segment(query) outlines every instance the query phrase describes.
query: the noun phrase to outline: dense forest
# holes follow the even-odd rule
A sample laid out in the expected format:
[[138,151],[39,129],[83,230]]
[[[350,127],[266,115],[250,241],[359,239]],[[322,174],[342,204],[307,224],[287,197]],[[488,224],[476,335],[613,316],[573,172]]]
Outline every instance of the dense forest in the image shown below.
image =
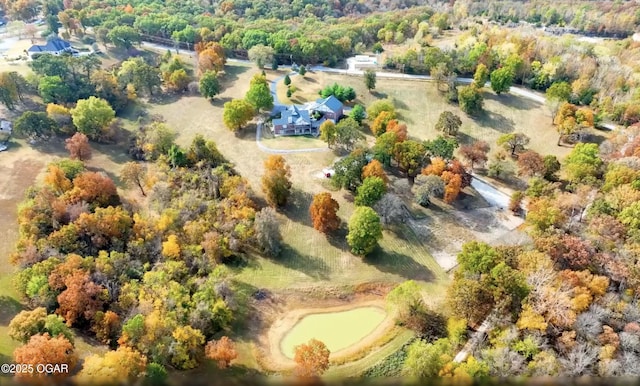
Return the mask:
[[[184,154],[173,144],[169,159],[163,156],[151,168],[133,162],[125,166],[121,177],[149,198],[145,209],[132,202],[122,202],[110,177],[86,170],[82,161],[66,159],[49,165],[43,186],[34,187],[20,208],[20,243],[12,261],[23,268],[15,282],[34,310],[21,313],[11,324],[11,336],[26,343],[34,332],[48,333],[50,337],[67,334],[69,328],[62,326],[52,328],[45,314],[55,311],[68,325],[92,331],[99,341],[114,348],[118,346],[132,348],[160,367],[168,365],[178,369],[190,369],[197,365],[205,342],[245,318],[244,297],[249,295],[236,288],[223,264],[247,250],[262,250],[265,238],[272,243],[279,237],[273,212],[268,209],[258,211],[247,182],[230,168],[213,143],[198,136]],[[148,152],[172,142],[172,132],[159,122],[145,129],[146,142],[141,144]],[[95,368],[85,364],[85,374],[96,377],[97,367],[109,366],[96,358]],[[42,349],[31,341],[23,351]],[[153,188],[145,191],[151,180]]]

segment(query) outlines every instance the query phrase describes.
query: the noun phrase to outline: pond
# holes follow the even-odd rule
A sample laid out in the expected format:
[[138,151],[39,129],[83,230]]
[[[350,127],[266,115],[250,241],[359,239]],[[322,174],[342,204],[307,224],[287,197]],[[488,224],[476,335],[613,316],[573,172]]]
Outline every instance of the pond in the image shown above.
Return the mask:
[[386,317],[385,311],[377,307],[370,306],[368,307],[361,307],[345,311],[311,314],[304,317],[285,335],[280,344],[281,351],[289,358],[293,358],[295,346],[306,343],[311,339],[321,340],[333,354],[358,342],[374,331]]

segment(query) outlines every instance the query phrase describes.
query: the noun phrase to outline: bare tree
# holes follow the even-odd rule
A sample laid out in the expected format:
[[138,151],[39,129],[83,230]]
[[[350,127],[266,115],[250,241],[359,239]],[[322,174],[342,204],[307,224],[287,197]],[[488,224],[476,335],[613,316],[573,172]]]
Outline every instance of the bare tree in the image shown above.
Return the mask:
[[374,205],[373,209],[379,214],[382,223],[386,226],[399,222],[405,223],[404,222],[407,216],[407,213],[402,199],[396,195],[391,193],[387,193]]
[[486,362],[489,366],[491,376],[500,377],[508,377],[522,374],[525,367],[525,358],[520,354],[512,350],[508,347],[501,347],[485,350],[481,354],[481,359]]
[[256,240],[257,244],[261,250],[271,256],[277,256],[281,250],[281,237],[278,220],[276,216],[276,212],[272,207],[267,207],[258,212],[255,217],[254,227]]
[[640,352],[640,338],[637,334],[633,333],[625,332],[624,331],[619,333],[620,345],[621,350],[625,352]]
[[563,369],[563,375],[572,377],[579,376],[589,375],[593,374],[593,368],[598,357],[598,352],[597,348],[590,344],[583,342],[576,345],[567,355],[566,357],[560,359]]

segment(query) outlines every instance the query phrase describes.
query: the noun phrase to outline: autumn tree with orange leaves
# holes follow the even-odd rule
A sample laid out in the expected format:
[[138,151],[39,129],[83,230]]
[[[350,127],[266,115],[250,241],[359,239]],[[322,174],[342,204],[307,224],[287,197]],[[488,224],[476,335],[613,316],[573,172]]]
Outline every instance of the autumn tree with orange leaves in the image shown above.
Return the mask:
[[216,71],[222,71],[226,62],[226,58],[223,47],[219,44],[215,42],[208,42],[206,43],[199,43],[195,45],[195,49],[198,54],[198,69],[201,74],[211,70]]
[[235,348],[235,343],[225,335],[218,340],[209,341],[205,347],[205,356],[210,359],[216,361],[220,369],[228,368],[232,360],[237,358],[238,354]]
[[265,173],[262,178],[262,189],[266,196],[268,203],[273,206],[283,206],[285,205],[290,194],[291,182],[289,179],[291,175],[290,167],[286,163],[283,157],[279,155],[271,155],[264,163]]
[[311,377],[316,377],[322,375],[329,367],[329,359],[330,351],[323,342],[312,338],[307,344],[303,344],[296,346],[295,351],[294,362],[296,363],[295,374],[300,377],[306,378]]
[[119,203],[119,199],[116,187],[114,183],[109,177],[97,172],[83,172],[76,177],[73,182],[74,187],[69,193],[69,202],[83,201],[100,206],[106,206]]
[[[14,352],[14,361],[19,364],[30,365],[34,368],[34,372],[16,372],[15,379],[27,381],[29,380],[33,381],[40,380],[50,384],[52,380],[59,381],[69,376],[77,363],[77,357],[74,352],[74,346],[62,334],[52,339],[49,334],[45,334],[32,336],[27,344],[17,348]],[[69,372],[62,371],[52,374],[48,374],[35,371],[36,366],[41,364],[62,365],[68,366]]]
[[73,325],[81,316],[88,320],[92,320],[97,311],[102,308],[106,295],[106,291],[100,286],[94,283],[87,272],[82,270],[76,270],[64,279],[64,285],[66,288],[57,298],[59,306],[56,312],[60,315],[65,318],[66,324],[69,326]]
[[442,174],[442,180],[446,183],[444,195],[444,201],[450,204],[456,199],[460,192],[462,184],[462,179],[459,174],[455,174],[449,171],[444,171]]
[[98,311],[94,316],[91,329],[96,335],[97,338],[103,343],[110,345],[114,345],[117,339],[121,326],[120,317],[114,311]]
[[339,206],[338,202],[334,200],[329,192],[323,192],[315,195],[309,209],[314,229],[324,233],[327,233],[336,230],[340,225],[340,219],[337,215],[337,213]]
[[386,132],[396,133],[397,142],[403,142],[408,138],[407,125],[403,123],[400,123],[397,119],[393,119],[387,124],[386,128]]
[[83,133],[77,132],[72,137],[65,140],[65,148],[69,151],[71,159],[78,159],[82,161],[90,160],[92,154],[92,150],[87,136]]
[[541,155],[534,151],[530,150],[519,155],[517,160],[518,168],[518,174],[529,177],[534,176],[539,176],[544,174],[545,168],[545,164],[544,159]]
[[464,145],[460,147],[460,153],[461,157],[465,159],[469,162],[471,169],[473,169],[477,166],[482,167],[487,162],[488,158],[488,153],[490,149],[489,144],[484,141],[476,141],[469,145]]
[[374,120],[371,125],[371,130],[373,134],[377,137],[381,135],[386,132],[387,126],[394,116],[392,113],[386,111],[382,111]]
[[374,159],[365,166],[362,171],[362,181],[368,177],[379,177],[387,184],[389,180],[384,170],[382,165],[379,161]]
[[44,181],[45,185],[49,187],[55,193],[59,195],[64,193],[70,190],[73,186],[72,182],[67,178],[64,172],[58,165],[49,164],[47,172],[44,177]]

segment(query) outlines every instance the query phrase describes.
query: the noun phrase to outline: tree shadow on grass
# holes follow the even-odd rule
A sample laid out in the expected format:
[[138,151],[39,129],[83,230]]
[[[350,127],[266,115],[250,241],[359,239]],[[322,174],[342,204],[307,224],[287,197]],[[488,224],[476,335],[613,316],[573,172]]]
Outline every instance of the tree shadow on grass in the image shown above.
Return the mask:
[[[123,164],[133,160],[129,154],[127,150],[128,139],[120,141],[116,144],[91,144],[94,149],[107,156],[112,162],[119,164]],[[88,164],[92,163],[89,159]]]
[[[13,362],[13,358],[7,355],[1,354],[0,355],[0,364],[9,364]],[[3,378],[7,378],[7,384],[11,384],[11,377],[12,376],[7,373],[0,373],[0,384],[6,384],[2,380]]]
[[313,195],[309,193],[294,187],[291,189],[291,193],[288,199],[287,205],[281,211],[284,215],[292,221],[308,226],[312,226],[311,219],[309,213],[309,208],[313,199]]
[[364,262],[373,266],[381,271],[401,276],[409,280],[433,281],[435,278],[434,274],[429,269],[418,263],[411,257],[396,251],[386,251],[378,246],[374,251],[363,259]]
[[256,300],[265,300],[258,297],[258,292],[267,297],[268,292],[252,285],[241,281],[232,280],[233,293],[231,297],[231,303],[233,304],[235,311],[235,317],[232,326],[234,331],[241,332],[248,331],[247,325],[258,323],[261,321],[259,317],[255,317],[256,312],[253,301]]
[[458,131],[457,135],[455,137],[459,145],[469,145],[480,139],[476,138],[473,137],[468,134],[461,131]]
[[343,222],[338,229],[326,235],[327,241],[333,246],[338,249],[343,250],[347,250],[349,249],[348,245],[346,241],[346,237],[348,233],[347,224]]
[[275,264],[278,264],[290,269],[301,272],[310,277],[320,280],[329,280],[329,268],[324,261],[300,252],[286,245],[284,245],[279,257],[272,259]]
[[[39,140],[30,145],[35,149],[43,153],[60,156],[61,157],[68,157],[68,152],[65,148],[64,140],[60,137],[54,137],[48,140]],[[26,142],[29,143],[29,141]]]
[[29,111],[42,111],[47,107],[39,101],[34,99],[33,97],[25,96],[23,101],[18,103],[16,107],[18,108],[12,112],[17,116],[22,113]]
[[540,107],[540,103],[535,102],[531,100],[509,94],[505,94],[497,95],[486,91],[483,95],[485,99],[494,101],[502,105],[513,109],[522,110],[531,110]]
[[515,122],[511,119],[497,113],[485,110],[477,116],[476,122],[482,127],[487,127],[495,130],[501,133],[512,133],[515,129]]
[[410,125],[415,123],[413,119],[412,119],[407,115],[400,112],[396,111],[396,119],[398,119],[400,121]]
[[220,81],[223,91],[230,86],[239,79],[239,75],[249,70],[252,67],[230,64],[225,66],[224,75],[220,76]]
[[386,93],[375,90],[371,90],[370,94],[375,97],[380,99],[384,99],[388,97],[388,94]]
[[257,127],[256,123],[249,123],[234,133],[235,137],[240,140],[246,141],[250,141],[254,142],[255,140],[256,133]]
[[[24,309],[23,305],[18,301],[14,298],[6,295],[0,295],[0,324],[4,325],[8,325],[9,323],[17,313]],[[5,362],[0,362],[1,363],[7,363]]]
[[182,93],[172,93],[162,92],[164,93],[152,95],[154,97],[149,98],[150,102],[155,105],[168,105],[176,102],[184,96],[186,95]]
[[229,102],[233,99],[230,97],[221,97],[217,96],[210,100],[210,104],[213,106],[223,108],[225,103],[228,102]]
[[262,374],[257,370],[241,364],[232,363],[231,366],[221,370],[214,361],[207,360],[202,363],[202,365],[192,370],[175,372],[169,372],[168,384],[202,386],[218,386],[241,385],[268,385],[266,376]]
[[397,98],[393,98],[393,103],[396,109],[400,109],[409,110],[409,109],[408,105],[401,100]]

